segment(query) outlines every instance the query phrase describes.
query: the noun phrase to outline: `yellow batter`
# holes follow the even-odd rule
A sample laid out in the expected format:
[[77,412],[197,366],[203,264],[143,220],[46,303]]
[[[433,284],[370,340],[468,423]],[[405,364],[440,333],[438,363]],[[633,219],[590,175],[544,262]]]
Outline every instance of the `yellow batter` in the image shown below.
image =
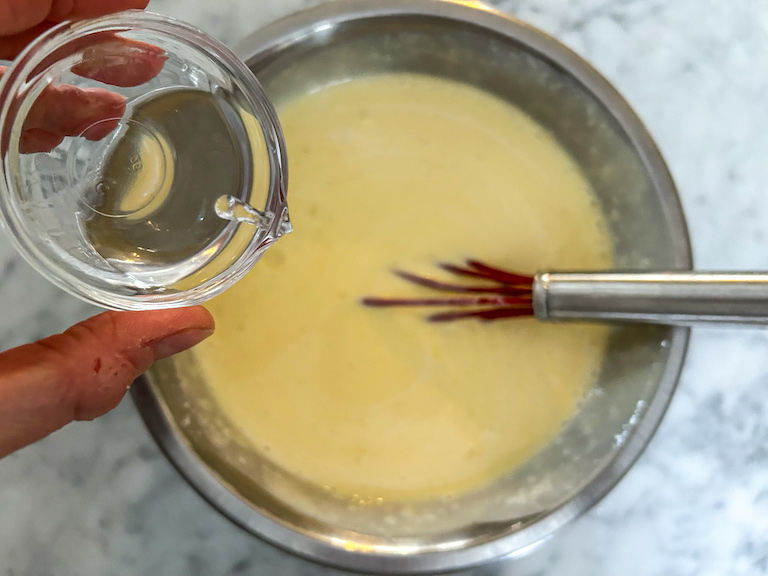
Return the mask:
[[360,297],[426,295],[391,275],[393,267],[430,274],[438,261],[459,262],[468,255],[514,271],[603,268],[610,264],[609,240],[587,182],[569,156],[546,131],[519,110],[475,88],[427,77],[394,74],[329,87],[283,107],[280,114],[287,140],[291,175],[289,199],[295,232],[281,240],[246,279],[210,304],[218,326],[216,335],[198,348],[198,359],[223,410],[260,450],[293,474],[343,493],[386,499],[427,498],[480,487],[535,454],[560,430],[598,369],[608,332],[595,326],[548,325],[532,320],[430,324],[421,310],[367,309],[359,304]]

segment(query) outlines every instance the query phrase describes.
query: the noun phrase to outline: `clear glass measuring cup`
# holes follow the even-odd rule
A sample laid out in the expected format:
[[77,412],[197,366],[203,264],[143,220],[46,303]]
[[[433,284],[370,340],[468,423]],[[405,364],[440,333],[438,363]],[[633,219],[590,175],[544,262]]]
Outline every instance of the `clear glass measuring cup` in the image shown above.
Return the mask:
[[276,114],[254,75],[229,49],[196,29],[169,18],[142,11],[131,11],[92,20],[63,24],[45,34],[26,49],[5,74],[0,85],[0,217],[19,251],[40,273],[64,289],[94,304],[113,309],[136,310],[198,304],[224,291],[249,271],[268,247],[290,229],[286,197],[287,173],[285,146]]

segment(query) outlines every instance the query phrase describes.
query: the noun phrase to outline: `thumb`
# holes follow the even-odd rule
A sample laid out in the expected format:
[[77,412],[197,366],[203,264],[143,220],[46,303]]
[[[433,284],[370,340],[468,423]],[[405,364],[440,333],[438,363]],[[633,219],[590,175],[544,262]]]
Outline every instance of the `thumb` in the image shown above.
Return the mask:
[[76,325],[65,332],[0,354],[0,458],[47,435],[74,420],[90,420],[106,413],[118,404],[133,381],[156,361],[192,347],[212,334],[214,326],[213,318],[203,307],[145,312],[106,312]]

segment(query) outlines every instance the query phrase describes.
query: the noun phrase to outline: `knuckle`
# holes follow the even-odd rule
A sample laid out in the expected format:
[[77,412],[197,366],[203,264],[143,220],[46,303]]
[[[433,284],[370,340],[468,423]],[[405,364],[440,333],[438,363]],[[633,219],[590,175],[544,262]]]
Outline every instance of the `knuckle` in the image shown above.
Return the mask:
[[78,324],[61,334],[50,337],[33,344],[40,364],[50,367],[54,378],[53,391],[60,403],[68,407],[76,420],[89,420],[113,408],[122,396],[130,383],[148,367],[143,366],[145,354],[122,348],[119,331],[118,313],[106,312]]

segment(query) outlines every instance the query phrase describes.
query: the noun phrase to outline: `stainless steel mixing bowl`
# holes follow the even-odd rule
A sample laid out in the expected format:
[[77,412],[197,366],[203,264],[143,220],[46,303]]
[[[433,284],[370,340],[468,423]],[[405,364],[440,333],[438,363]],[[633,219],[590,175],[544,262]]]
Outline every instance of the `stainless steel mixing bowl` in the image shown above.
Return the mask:
[[[353,501],[304,483],[252,450],[217,409],[190,353],[160,364],[133,387],[134,398],[150,430],[165,453],[194,488],[215,507],[245,529],[289,551],[317,561],[349,569],[377,573],[423,572],[458,569],[524,553],[590,508],[614,486],[646,447],[670,400],[683,363],[689,332],[682,328],[616,326],[597,382],[560,435],[536,457],[483,490],[449,499],[405,504]],[[548,128],[571,153],[591,182],[610,224],[617,268],[690,269],[692,264],[686,225],[674,186],[660,154],[640,121],[618,93],[583,60],[541,32],[474,3],[427,0],[349,0],[324,5],[289,17],[258,32],[244,42],[238,52],[259,77],[276,106],[316,88],[357,76],[399,71],[433,74],[478,86],[518,106]],[[258,362],[258,350],[248,352],[244,359]]]

